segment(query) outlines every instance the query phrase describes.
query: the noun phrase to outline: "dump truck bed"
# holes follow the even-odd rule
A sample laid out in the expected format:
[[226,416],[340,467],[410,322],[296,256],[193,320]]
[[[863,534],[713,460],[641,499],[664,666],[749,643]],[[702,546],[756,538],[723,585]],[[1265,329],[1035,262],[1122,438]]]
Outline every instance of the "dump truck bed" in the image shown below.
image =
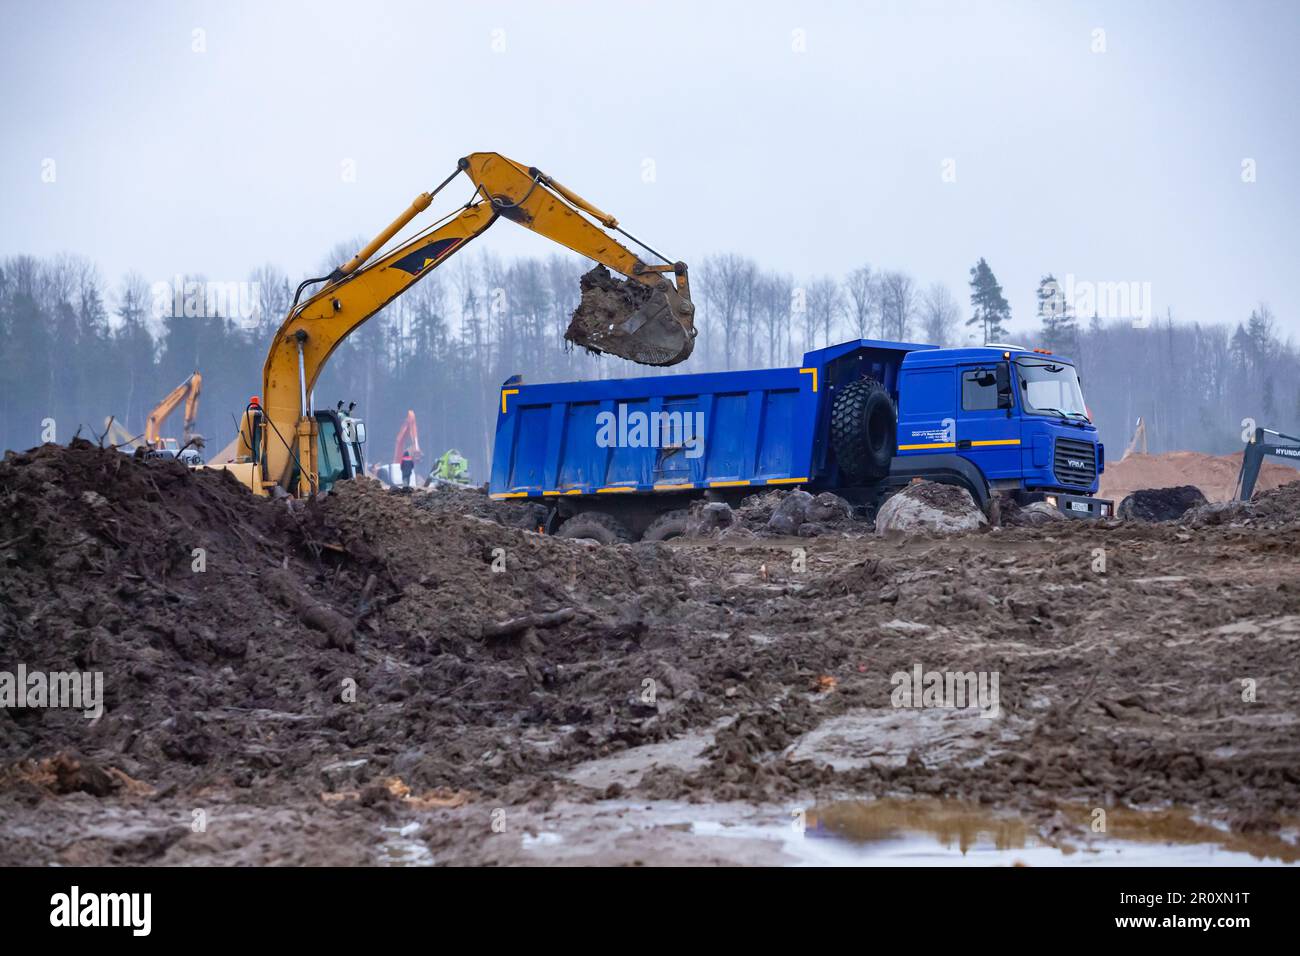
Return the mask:
[[698,489],[812,483],[825,458],[823,419],[828,412],[827,379],[844,360],[867,361],[877,375],[893,389],[902,357],[911,347],[864,340],[807,353],[800,367],[529,385],[512,380],[501,389],[489,492],[496,498],[671,492]]
[[708,487],[797,483],[807,481],[813,446],[817,403],[813,370],[780,369],[535,385],[507,385],[502,391],[490,488],[493,498],[668,491]]

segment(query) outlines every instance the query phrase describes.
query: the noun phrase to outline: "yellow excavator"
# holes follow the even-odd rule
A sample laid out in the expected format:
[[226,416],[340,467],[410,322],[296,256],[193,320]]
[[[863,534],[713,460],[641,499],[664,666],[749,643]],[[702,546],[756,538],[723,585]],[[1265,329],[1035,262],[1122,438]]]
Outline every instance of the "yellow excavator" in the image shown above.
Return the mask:
[[175,439],[165,439],[161,437],[161,428],[163,423],[183,401],[185,405],[181,447],[188,445],[197,437],[193,430],[196,419],[202,383],[202,375],[197,370],[165,396],[147,417],[144,437],[145,447],[154,450],[174,449],[178,447]]
[[[346,263],[324,277],[303,281],[265,359],[261,397],[250,400],[242,419],[236,460],[222,465],[258,494],[271,494],[276,487],[303,497],[330,487],[334,481],[363,475],[364,423],[350,415],[354,406],[317,410],[312,405],[313,390],[330,355],[350,333],[502,217],[549,238],[627,277],[626,314],[610,314],[607,303],[598,322],[583,325],[575,319],[566,337],[590,349],[650,365],[672,365],[685,359],[692,352],[695,335],[686,264],[670,261],[623,230],[618,221],[539,170],[489,151],[460,158],[456,170],[433,190],[422,194],[398,217]],[[393,237],[429,206],[435,197],[463,172],[475,187],[468,203],[370,262]],[[616,231],[664,263],[648,265],[605,230]],[[302,298],[311,285],[320,288]]]

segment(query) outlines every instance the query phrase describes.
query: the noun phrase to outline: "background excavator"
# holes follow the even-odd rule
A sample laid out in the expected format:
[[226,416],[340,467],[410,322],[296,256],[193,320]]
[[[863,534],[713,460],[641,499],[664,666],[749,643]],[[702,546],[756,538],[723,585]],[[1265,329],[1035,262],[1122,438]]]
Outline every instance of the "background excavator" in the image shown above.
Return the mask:
[[417,462],[424,456],[419,446],[418,429],[414,409],[409,410],[397,435],[392,462],[397,464],[401,461],[403,453],[409,449],[413,460]]
[[1270,456],[1288,459],[1292,461],[1300,461],[1300,438],[1271,429],[1256,426],[1245,446],[1236,486],[1236,499],[1243,501],[1251,501],[1265,456]]
[[[534,167],[526,167],[496,153],[479,152],[460,159],[456,170],[433,190],[423,194],[349,261],[326,276],[302,282],[288,315],[273,340],[264,365],[261,399],[251,400],[243,415],[236,461],[222,465],[258,494],[270,494],[276,487],[304,496],[363,473],[364,424],[340,403],[331,411],[313,407],[312,392],[330,355],[351,332],[502,217],[549,238],[628,278],[627,315],[602,315],[599,324],[574,322],[566,336],[585,347],[649,365],[672,365],[685,359],[692,352],[695,333],[686,264],[671,262],[620,228],[616,220]],[[429,206],[435,196],[463,172],[475,188],[467,204],[371,261],[394,236]],[[664,262],[649,266],[605,230],[617,231]],[[306,288],[321,287],[303,300]]]
[[[202,383],[202,375],[196,370],[183,382],[175,388],[152,410],[147,418],[144,439],[146,447],[154,450],[175,449],[189,445],[192,441],[201,437],[194,434],[193,429],[196,419]],[[161,426],[182,401],[185,405],[182,438],[179,447],[174,439],[161,438]]]
[[[192,464],[201,463],[198,453],[187,447],[194,443],[201,447],[202,437],[194,432],[202,383],[202,375],[197,371],[170,392],[151,410],[146,420],[145,433],[133,436],[112,416],[105,420],[103,440],[114,446],[128,451],[143,447],[152,454],[175,456],[188,452],[185,456]],[[182,440],[161,437],[162,425],[183,401],[185,406]]]

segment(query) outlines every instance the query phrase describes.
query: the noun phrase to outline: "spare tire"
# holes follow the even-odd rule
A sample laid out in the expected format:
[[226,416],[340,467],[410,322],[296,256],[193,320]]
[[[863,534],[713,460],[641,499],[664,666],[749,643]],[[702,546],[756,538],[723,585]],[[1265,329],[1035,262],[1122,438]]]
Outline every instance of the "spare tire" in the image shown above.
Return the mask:
[[609,515],[592,511],[575,515],[564,522],[557,531],[557,536],[566,538],[591,540],[604,544],[631,543],[632,535],[621,522]]
[[861,481],[885,477],[889,473],[890,463],[895,453],[897,420],[897,412],[889,393],[880,382],[871,378],[862,378],[841,388],[833,403],[831,415],[831,445],[841,470],[850,480]]

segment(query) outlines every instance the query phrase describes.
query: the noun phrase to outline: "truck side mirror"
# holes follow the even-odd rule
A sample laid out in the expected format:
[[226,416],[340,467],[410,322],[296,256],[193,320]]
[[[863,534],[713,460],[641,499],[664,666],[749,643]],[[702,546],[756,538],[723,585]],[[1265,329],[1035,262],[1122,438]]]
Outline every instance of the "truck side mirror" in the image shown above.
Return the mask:
[[997,405],[998,409],[1012,409],[1013,405],[1012,389],[1008,364],[1004,362],[996,365]]

